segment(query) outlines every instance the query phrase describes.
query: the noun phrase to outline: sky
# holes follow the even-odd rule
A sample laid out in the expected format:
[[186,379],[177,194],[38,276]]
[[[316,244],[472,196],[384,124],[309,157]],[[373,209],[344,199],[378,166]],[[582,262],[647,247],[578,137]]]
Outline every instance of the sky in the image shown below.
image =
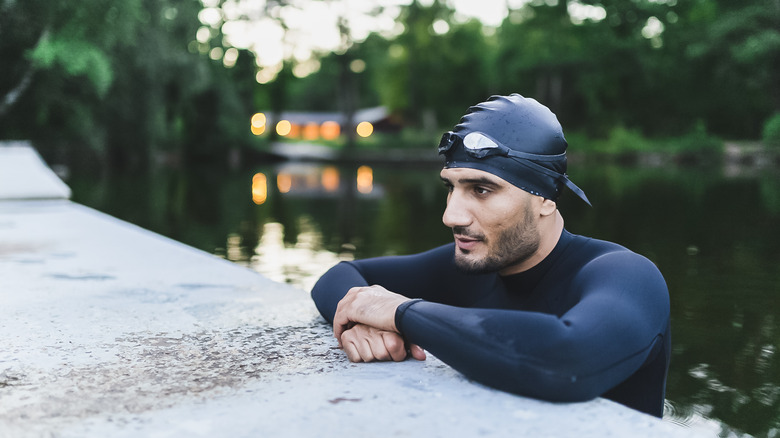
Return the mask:
[[[300,75],[305,75],[308,70],[316,70],[317,65],[311,56],[313,52],[337,51],[342,45],[337,25],[337,17],[342,16],[347,17],[353,40],[360,41],[374,31],[392,35],[400,33],[402,29],[395,20],[402,5],[409,4],[410,0],[333,0],[329,1],[293,0],[289,2],[296,6],[277,9],[277,13],[289,27],[285,33],[278,21],[269,17],[266,11],[266,0],[230,0],[222,4],[222,10],[217,9],[220,0],[203,0],[204,7],[199,16],[203,26],[197,36],[198,41],[209,42],[209,28],[220,26],[226,40],[222,46],[253,50],[261,71],[258,75],[258,82],[272,79],[282,59],[296,59]],[[449,0],[456,12],[456,19],[476,18],[490,26],[498,26],[507,14],[507,0]],[[214,59],[225,56],[227,64],[235,61],[232,57],[236,52],[224,51],[220,48],[211,53]],[[528,0],[508,0],[511,7],[519,7]],[[382,13],[376,14],[377,5],[384,8]],[[446,24],[442,24],[442,30],[446,31]],[[223,16],[226,21],[221,25]],[[211,42],[212,47],[219,45]],[[429,0],[420,3],[432,3]],[[264,77],[262,70],[266,70]]]
[[[222,59],[226,67],[234,65],[239,55],[238,49],[248,49],[255,53],[258,70],[256,79],[260,83],[266,83],[274,79],[281,68],[281,60],[295,59],[293,72],[296,76],[303,77],[318,70],[320,62],[311,54],[338,51],[344,47],[337,25],[339,16],[347,19],[351,33],[352,41],[360,42],[372,32],[379,32],[391,38],[403,32],[403,26],[395,20],[403,5],[409,4],[412,0],[286,0],[286,7],[268,7],[268,0],[226,0],[220,5],[220,0],[201,0],[204,6],[198,17],[202,24],[196,36],[201,48],[209,48],[209,54],[214,60]],[[446,0],[455,10],[455,20],[464,21],[475,18],[487,26],[498,27],[508,14],[508,7],[516,9],[531,0]],[[575,24],[587,19],[600,20],[606,18],[606,12],[602,7],[583,4],[576,0],[543,0],[551,5],[566,1],[570,17]],[[663,30],[660,20],[652,23],[648,22],[647,38],[657,37]],[[434,31],[444,33],[450,28],[448,23],[441,21],[433,24]],[[211,41],[220,28],[226,39],[222,42]],[[434,0],[417,0],[424,5],[431,4]],[[287,27],[286,32],[280,24],[282,20]],[[662,2],[676,0],[650,0]]]

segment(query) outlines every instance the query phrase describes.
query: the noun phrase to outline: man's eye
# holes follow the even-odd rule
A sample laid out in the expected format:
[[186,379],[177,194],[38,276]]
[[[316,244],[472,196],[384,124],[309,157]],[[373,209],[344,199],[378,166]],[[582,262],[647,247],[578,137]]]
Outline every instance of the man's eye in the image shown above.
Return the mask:
[[489,190],[483,187],[480,187],[478,186],[474,188],[475,193],[482,195],[489,193]]

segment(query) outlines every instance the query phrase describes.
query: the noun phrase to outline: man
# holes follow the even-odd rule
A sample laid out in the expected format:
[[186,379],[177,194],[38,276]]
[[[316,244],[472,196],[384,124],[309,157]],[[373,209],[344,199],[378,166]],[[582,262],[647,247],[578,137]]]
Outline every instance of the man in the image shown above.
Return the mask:
[[416,255],[379,258],[340,263],[327,272],[314,287],[311,294],[321,314],[333,324],[335,336],[351,361],[402,360],[409,354],[419,360],[425,359],[425,349],[471,379],[502,390],[552,401],[582,401],[601,396],[655,416],[662,417],[666,378],[670,354],[669,299],[665,281],[653,263],[619,245],[572,234],[566,231],[555,201],[565,185],[590,205],[586,196],[566,175],[566,142],[556,116],[537,101],[516,95],[494,97],[469,109],[454,130],[443,135],[439,150],[446,162],[440,176],[449,192],[442,222],[453,230],[454,243]]

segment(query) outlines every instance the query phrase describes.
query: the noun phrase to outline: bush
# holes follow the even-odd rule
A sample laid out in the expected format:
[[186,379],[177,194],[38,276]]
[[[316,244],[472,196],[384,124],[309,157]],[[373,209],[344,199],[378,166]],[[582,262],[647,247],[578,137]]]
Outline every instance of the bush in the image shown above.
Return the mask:
[[777,112],[765,122],[763,129],[763,141],[767,146],[774,147],[780,147],[780,112]]
[[719,155],[722,151],[722,140],[709,134],[706,129],[705,125],[702,121],[698,121],[690,132],[678,138],[668,140],[668,149],[672,152],[677,154],[692,155],[700,155],[709,156],[713,154]]

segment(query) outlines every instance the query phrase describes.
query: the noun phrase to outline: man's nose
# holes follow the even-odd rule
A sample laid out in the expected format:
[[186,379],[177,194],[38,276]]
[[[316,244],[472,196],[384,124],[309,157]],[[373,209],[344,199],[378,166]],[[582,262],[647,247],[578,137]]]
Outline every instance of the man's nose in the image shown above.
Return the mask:
[[459,227],[466,227],[470,225],[472,221],[472,218],[465,204],[459,195],[453,192],[448,198],[447,205],[442,218],[444,225],[450,228]]

